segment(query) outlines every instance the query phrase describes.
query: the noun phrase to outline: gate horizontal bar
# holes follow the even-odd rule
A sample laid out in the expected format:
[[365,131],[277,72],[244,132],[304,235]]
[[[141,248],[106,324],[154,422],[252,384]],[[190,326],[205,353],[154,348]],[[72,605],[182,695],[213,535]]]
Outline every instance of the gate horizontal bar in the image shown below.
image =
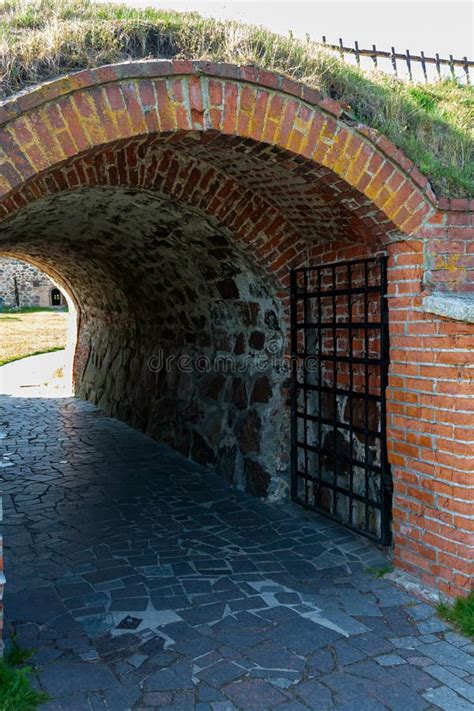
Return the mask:
[[298,411],[296,411],[296,417],[303,419],[328,425],[335,429],[338,428],[370,436],[381,437],[381,433],[379,432],[348,424],[338,421],[336,422],[328,418],[324,418],[317,415],[312,415]]
[[323,290],[315,291],[301,292],[297,289],[296,295],[297,299],[307,300],[308,299],[330,297],[335,296],[358,295],[369,293],[380,293],[380,286],[370,286],[368,287],[358,287],[350,290],[344,289]]
[[297,476],[306,481],[310,481],[313,483],[319,484],[323,487],[344,495],[349,498],[354,499],[369,506],[371,506],[379,510],[382,508],[382,504],[362,495],[358,494],[352,490],[341,487],[329,481],[319,478],[312,477],[310,474],[305,474],[297,470]]
[[[344,463],[353,464],[362,468],[366,467],[366,463],[360,460],[355,459],[344,455],[338,454],[337,459],[344,462]],[[325,453],[321,448],[314,445],[305,444],[299,441],[297,443],[297,447],[304,450],[312,451],[316,453],[324,455]],[[382,468],[378,465],[368,464],[367,467],[368,469],[378,473],[380,473]],[[330,458],[330,453],[328,453],[328,458]]]
[[368,258],[350,260],[346,260],[328,264],[316,265],[308,267],[298,267],[291,271],[296,274],[300,273],[315,272],[320,272],[329,269],[349,266],[352,267],[356,265],[365,265],[366,263],[379,264],[380,262],[380,257],[374,257],[366,259]]
[[322,353],[315,353],[311,354],[298,352],[294,354],[298,358],[304,359],[308,357],[316,357],[320,360],[335,362],[339,362],[359,364],[364,364],[371,365],[369,364],[379,365],[382,363],[381,359],[377,358],[354,357],[346,356],[342,356],[326,355]]
[[324,392],[332,394],[334,393],[351,398],[366,398],[372,401],[380,402],[382,400],[382,396],[368,393],[363,393],[359,391],[348,390],[339,388],[333,388],[329,386],[323,386],[297,382],[295,385],[298,390]]
[[293,500],[303,507],[312,511],[316,511],[331,519],[341,525],[355,532],[368,538],[376,543],[380,544],[381,540],[379,536],[366,529],[363,529],[349,522],[342,520],[342,518],[332,514],[331,512],[323,511],[314,507],[298,497]]
[[320,323],[308,322],[296,322],[296,328],[299,329],[338,329],[342,329],[346,328],[355,330],[369,328],[380,329],[382,324],[379,322],[329,322]]

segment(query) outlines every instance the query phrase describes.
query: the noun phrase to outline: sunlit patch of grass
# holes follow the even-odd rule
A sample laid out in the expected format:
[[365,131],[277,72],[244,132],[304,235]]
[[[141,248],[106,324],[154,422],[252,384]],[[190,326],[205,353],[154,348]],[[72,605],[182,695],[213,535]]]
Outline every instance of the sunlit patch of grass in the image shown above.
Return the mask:
[[364,71],[346,63],[337,56],[313,42],[275,34],[264,28],[235,22],[204,18],[195,13],[180,13],[158,9],[138,9],[116,4],[96,4],[87,0],[5,0],[0,8],[0,95],[6,96],[32,84],[83,68],[142,58],[184,58],[252,65],[272,70],[319,89],[323,94],[342,101],[349,117],[379,130],[404,151],[427,176],[438,194],[456,196],[474,195],[473,125],[474,121],[474,90],[450,80],[422,85],[413,85],[379,72]]
[[445,603],[440,603],[437,608],[439,616],[451,623],[461,632],[465,635],[474,638],[474,593],[470,593],[466,598],[458,598],[452,605]]
[[69,314],[65,312],[52,311],[40,312],[34,311],[25,313],[17,312],[13,317],[0,315],[0,366],[32,355],[37,355],[63,349],[66,345]]
[[15,356],[8,358],[4,359],[0,359],[0,367],[9,363],[24,359],[28,357],[42,355],[47,353],[56,352],[65,349],[58,347],[54,347],[47,349],[43,350],[25,354],[26,355]]

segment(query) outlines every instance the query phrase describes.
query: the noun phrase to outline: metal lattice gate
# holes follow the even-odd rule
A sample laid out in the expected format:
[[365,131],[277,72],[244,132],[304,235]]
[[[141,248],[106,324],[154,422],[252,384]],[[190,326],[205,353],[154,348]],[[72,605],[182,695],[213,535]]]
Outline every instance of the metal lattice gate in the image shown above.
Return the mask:
[[390,522],[392,487],[386,452],[385,390],[387,383],[389,355],[386,286],[386,257],[296,269],[291,275],[292,407],[292,497],[294,501],[333,518],[384,545],[390,544]]

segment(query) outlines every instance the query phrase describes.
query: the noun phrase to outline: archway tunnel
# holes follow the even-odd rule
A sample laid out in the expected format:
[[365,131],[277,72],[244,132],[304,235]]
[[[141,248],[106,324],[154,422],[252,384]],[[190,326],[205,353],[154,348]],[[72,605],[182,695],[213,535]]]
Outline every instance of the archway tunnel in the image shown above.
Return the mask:
[[289,367],[283,356],[289,352],[289,269],[316,259],[323,261],[381,251],[374,224],[373,233],[325,184],[323,171],[317,184],[305,165],[284,151],[214,135],[174,135],[172,148],[159,136],[86,154],[36,179],[44,196],[29,202],[0,225],[0,249],[39,265],[72,295],[78,315],[78,335],[74,369],[76,394],[199,462],[216,468],[226,479],[254,495],[276,500],[288,496],[290,459]]
[[[465,592],[472,584],[472,564],[465,523],[470,500],[464,475],[470,455],[463,427],[465,395],[459,393],[459,378],[470,388],[464,365],[471,357],[472,325],[453,321],[453,314],[466,313],[466,300],[456,300],[456,292],[470,290],[471,256],[451,258],[452,240],[468,235],[472,208],[470,201],[437,199],[426,177],[384,135],[353,120],[345,108],[312,89],[256,68],[175,60],[128,63],[81,72],[17,96],[0,107],[2,153],[0,164],[0,251],[41,266],[74,299],[79,322],[75,369],[76,392],[105,410],[225,475],[227,479],[259,497],[287,498],[290,446],[288,371],[282,356],[290,351],[290,275],[297,268],[387,254],[390,315],[390,370],[387,391],[387,447],[394,484],[393,526],[396,564],[449,592]],[[328,439],[325,455],[330,461],[348,443],[335,436]],[[334,398],[327,417],[352,418],[342,400]],[[347,348],[348,339],[334,327],[332,337],[336,350]],[[366,429],[372,413],[365,405],[359,413]],[[231,372],[214,367],[218,360],[232,362]],[[372,445],[369,433],[364,432],[364,457]],[[439,529],[441,543],[430,538],[433,524]]]
[[287,469],[286,417],[275,417],[284,408],[284,370],[272,367],[271,356],[282,351],[284,340],[283,310],[276,296],[276,283],[233,244],[226,231],[198,212],[145,191],[121,187],[76,189],[33,204],[2,227],[2,252],[8,252],[8,244],[14,244],[15,254],[42,266],[72,293],[80,319],[75,367],[76,393],[201,463],[214,466],[227,478],[259,497],[269,495],[284,484],[274,475]]

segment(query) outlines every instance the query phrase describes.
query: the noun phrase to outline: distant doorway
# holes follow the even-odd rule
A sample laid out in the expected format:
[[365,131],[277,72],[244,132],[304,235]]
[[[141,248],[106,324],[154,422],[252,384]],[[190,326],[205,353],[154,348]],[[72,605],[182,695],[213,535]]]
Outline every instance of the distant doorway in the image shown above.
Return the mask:
[[53,288],[50,293],[51,305],[54,306],[61,306],[63,302],[62,299],[62,295],[59,289],[57,288]]

